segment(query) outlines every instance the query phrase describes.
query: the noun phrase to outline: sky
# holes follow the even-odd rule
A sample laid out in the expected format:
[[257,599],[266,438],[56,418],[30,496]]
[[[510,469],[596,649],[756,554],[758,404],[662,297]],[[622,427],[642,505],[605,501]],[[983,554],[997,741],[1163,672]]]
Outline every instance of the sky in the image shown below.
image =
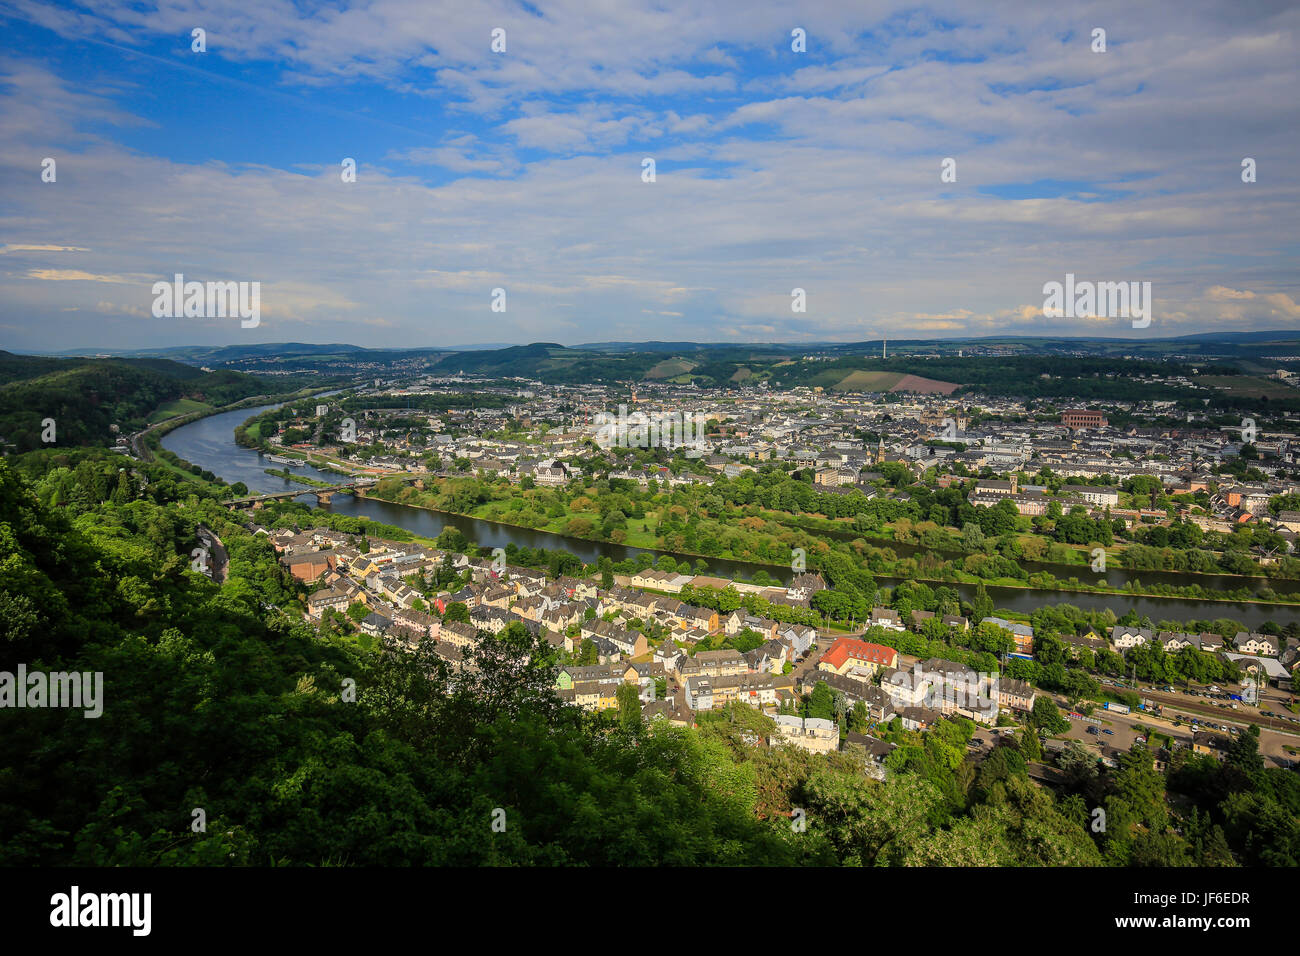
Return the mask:
[[[1300,4],[1264,0],[1040,3],[732,2],[542,2],[99,0],[84,4],[0,0],[0,349],[46,351],[299,341],[389,347],[667,340],[788,343],[1046,334],[1125,337],[1300,328],[1300,82]],[[154,284],[179,274],[191,281],[260,283],[260,318],[154,315]],[[1123,315],[1044,316],[1045,283],[1151,282],[1152,321],[1141,329]]]

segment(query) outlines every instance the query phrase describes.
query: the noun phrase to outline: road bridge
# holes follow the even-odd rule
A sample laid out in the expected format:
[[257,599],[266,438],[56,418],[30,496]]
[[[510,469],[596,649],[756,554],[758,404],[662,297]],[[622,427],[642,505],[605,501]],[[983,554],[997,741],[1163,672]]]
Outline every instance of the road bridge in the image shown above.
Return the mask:
[[319,504],[328,504],[334,494],[349,494],[361,489],[372,487],[380,480],[397,480],[412,484],[421,489],[425,487],[423,474],[409,473],[362,478],[349,482],[344,482],[333,485],[292,489],[287,491],[248,496],[224,502],[225,506],[233,509],[252,508],[257,509],[270,502],[290,500],[306,495],[316,495]]

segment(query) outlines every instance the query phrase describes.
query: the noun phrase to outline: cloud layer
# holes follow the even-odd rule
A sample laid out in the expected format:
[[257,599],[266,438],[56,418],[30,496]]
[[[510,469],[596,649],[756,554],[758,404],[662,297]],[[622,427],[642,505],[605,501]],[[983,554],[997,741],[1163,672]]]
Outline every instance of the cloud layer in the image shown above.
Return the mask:
[[[384,0],[308,13],[276,0],[266,3],[0,5],[6,28],[0,64],[0,313],[9,348],[123,347],[200,342],[310,340],[417,346],[499,342],[673,339],[799,341],[1040,333],[1142,335],[1297,326],[1297,10],[1282,2],[1221,11],[1212,3],[1037,5],[810,4],[793,15],[785,4],[624,3],[592,14],[589,3],[440,5]],[[231,320],[158,320],[150,316],[151,284],[179,272],[192,279],[261,281],[264,320],[255,330]],[[1150,329],[1133,330],[1125,320],[1045,320],[1042,286],[1070,274],[1098,281],[1152,281],[1156,309]],[[206,29],[207,53],[190,52],[192,28]],[[790,50],[793,28],[807,31],[807,54]],[[491,312],[492,289],[507,290],[507,312]],[[792,289],[806,290],[807,312],[791,312]],[[506,30],[506,52],[491,52],[491,30]],[[357,159],[355,183],[340,176],[343,157]],[[1106,52],[1092,52],[1094,27],[1106,29]],[[41,181],[45,157],[57,161],[56,181]],[[941,180],[943,159],[955,159],[956,181]],[[1242,161],[1254,159],[1256,182],[1242,182]],[[643,181],[644,158],[655,159],[654,182]]]

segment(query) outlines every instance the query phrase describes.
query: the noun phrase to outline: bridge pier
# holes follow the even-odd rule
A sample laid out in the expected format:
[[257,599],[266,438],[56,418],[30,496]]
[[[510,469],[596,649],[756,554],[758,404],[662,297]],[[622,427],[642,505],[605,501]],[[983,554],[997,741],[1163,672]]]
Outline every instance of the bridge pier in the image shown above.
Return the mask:
[[329,504],[332,496],[332,492],[317,491],[316,495],[318,500],[318,504]]

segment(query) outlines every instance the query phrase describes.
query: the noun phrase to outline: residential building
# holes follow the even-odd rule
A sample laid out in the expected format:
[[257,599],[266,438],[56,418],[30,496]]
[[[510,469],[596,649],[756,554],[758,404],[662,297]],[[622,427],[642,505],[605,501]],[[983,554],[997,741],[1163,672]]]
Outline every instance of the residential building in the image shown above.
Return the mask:
[[839,749],[840,732],[838,727],[833,721],[819,718],[804,718],[793,715],[777,715],[773,718],[777,726],[777,732],[768,739],[771,745],[788,744],[816,753],[826,753]]
[[897,667],[898,653],[896,649],[882,645],[863,641],[855,638],[838,638],[818,661],[817,668],[823,671],[828,671],[838,674],[846,674],[854,671],[873,674],[881,668]]

